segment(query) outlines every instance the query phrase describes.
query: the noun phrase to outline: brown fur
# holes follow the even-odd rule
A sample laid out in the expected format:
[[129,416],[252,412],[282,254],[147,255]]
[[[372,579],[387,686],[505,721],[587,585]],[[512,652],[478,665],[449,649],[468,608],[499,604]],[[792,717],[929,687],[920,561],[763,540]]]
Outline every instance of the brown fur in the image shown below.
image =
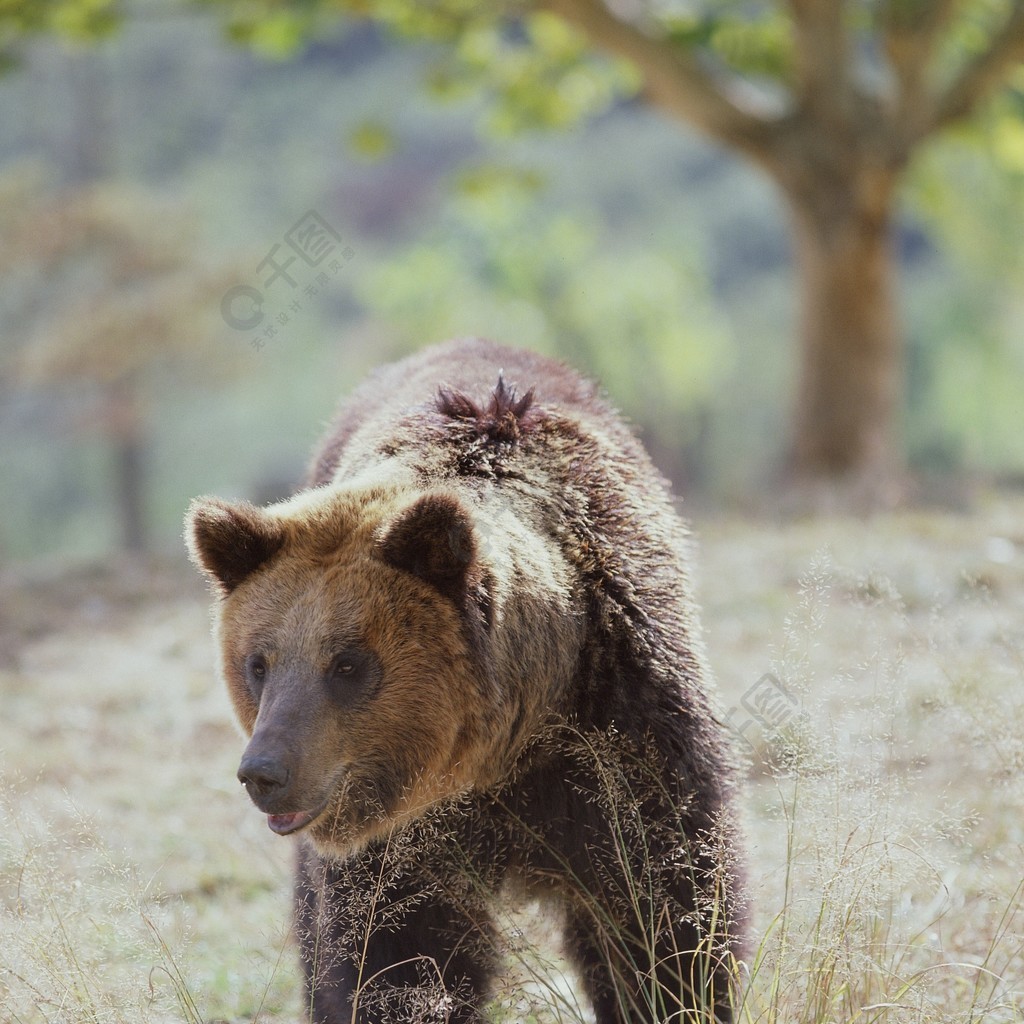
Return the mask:
[[[433,1019],[413,997],[425,984],[412,965],[428,957],[439,973],[449,1020],[476,1021],[495,965],[486,907],[471,898],[468,880],[493,895],[510,877],[550,892],[566,912],[567,941],[602,1024],[636,1017],[622,1003],[645,998],[634,971],[645,954],[626,892],[660,892],[665,933],[653,939],[651,972],[693,1009],[727,1018],[725,970],[713,958],[741,948],[738,872],[730,825],[731,772],[726,746],[707,699],[704,669],[682,554],[687,539],[667,491],[636,439],[589,383],[558,363],[474,339],[440,346],[378,372],[349,399],[314,463],[308,489],[266,510],[203,498],[194,503],[187,528],[192,555],[216,589],[223,675],[250,741],[239,774],[275,830],[302,829],[296,917],[316,1024],[350,1021],[355,1000],[360,1021]],[[416,853],[386,889],[389,905],[412,908],[368,945],[351,938],[366,879],[383,878],[395,850],[415,837]],[[398,994],[385,1010],[363,992],[358,979],[380,973]],[[680,984],[666,964],[682,965],[707,978]],[[677,1018],[670,1001],[644,1019]],[[615,824],[617,814],[628,816],[642,836]],[[325,948],[334,952],[326,968],[315,962]]]

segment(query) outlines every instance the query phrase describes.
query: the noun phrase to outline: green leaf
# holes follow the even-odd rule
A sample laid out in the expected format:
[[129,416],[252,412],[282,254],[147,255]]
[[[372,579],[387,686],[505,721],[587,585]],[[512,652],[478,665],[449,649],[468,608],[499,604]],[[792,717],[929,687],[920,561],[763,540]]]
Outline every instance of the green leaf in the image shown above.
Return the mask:
[[265,16],[251,25],[248,40],[253,49],[265,56],[280,60],[293,56],[302,46],[310,34],[312,26],[308,17],[283,10]]
[[1003,117],[993,126],[992,137],[992,145],[997,162],[1003,169],[1024,175],[1024,122],[1016,118]]
[[532,168],[519,168],[498,164],[485,164],[463,170],[456,178],[456,190],[466,196],[475,196],[487,199],[495,199],[501,194],[510,194],[521,198],[535,195],[544,187],[544,177]]
[[721,20],[716,23],[710,35],[710,45],[730,66],[741,73],[784,81],[790,80],[794,62],[792,33],[789,20],[776,13],[761,21],[731,20]]
[[672,17],[665,20],[664,25],[665,36],[668,41],[684,49],[705,47],[709,45],[719,24],[718,18],[694,15],[685,17]]
[[394,134],[388,126],[379,120],[365,120],[360,123],[350,132],[348,140],[350,148],[359,156],[370,161],[381,160],[391,155],[398,148]]
[[562,19],[546,11],[541,11],[528,16],[525,21],[525,25],[528,37],[537,51],[544,54],[552,61],[569,61],[576,60],[586,51],[587,45],[585,38]]

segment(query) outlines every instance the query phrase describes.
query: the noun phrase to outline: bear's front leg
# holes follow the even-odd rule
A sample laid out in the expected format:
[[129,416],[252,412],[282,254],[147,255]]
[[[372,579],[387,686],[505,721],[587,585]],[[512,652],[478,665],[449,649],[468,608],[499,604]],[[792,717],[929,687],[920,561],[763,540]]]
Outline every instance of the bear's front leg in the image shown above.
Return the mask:
[[[702,939],[697,928],[683,921],[665,922],[644,936],[634,921],[615,924],[609,936],[606,922],[596,922],[591,908],[573,908],[566,919],[566,951],[579,970],[585,990],[593,1003],[596,1024],[632,1024],[636,1022],[685,1022],[689,1024],[730,1024],[734,1020],[730,998],[730,974],[722,953],[711,953],[707,939]],[[656,909],[650,920],[656,921]]]
[[556,881],[565,907],[565,948],[593,1005],[596,1024],[727,1024],[731,1021],[733,956],[741,954],[742,918],[734,904],[735,877],[738,872],[725,824],[692,807],[699,802],[676,773],[661,768],[656,758],[631,757],[628,743],[616,737],[617,747],[593,732],[579,747],[568,744],[556,755],[521,776],[514,799],[508,799],[510,847],[526,850],[521,870],[539,880]]
[[295,894],[296,928],[305,980],[306,1008],[311,1024],[479,1024],[495,966],[495,947],[489,921],[480,907],[446,897],[437,881],[424,878],[411,864],[393,864],[380,843],[343,865],[322,859],[304,842],[299,849]]

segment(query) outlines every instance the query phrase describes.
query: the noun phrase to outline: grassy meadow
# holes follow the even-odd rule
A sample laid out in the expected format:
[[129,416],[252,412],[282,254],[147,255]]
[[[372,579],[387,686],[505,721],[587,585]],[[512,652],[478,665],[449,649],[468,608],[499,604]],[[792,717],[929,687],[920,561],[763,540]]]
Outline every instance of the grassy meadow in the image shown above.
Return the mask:
[[[696,585],[724,715],[748,764],[744,804],[756,948],[738,1018],[765,1024],[1012,1022],[1024,1017],[1024,498],[981,498],[970,514],[908,512],[861,521],[827,518],[778,524],[700,517]],[[181,557],[181,565],[123,564],[111,569],[34,567],[0,573],[0,813],[0,1022],[16,1024],[155,1024],[165,1022],[297,1022],[302,1016],[296,957],[288,932],[291,841],[272,835],[233,777],[243,743],[215,675],[206,594]],[[496,1020],[587,1021],[557,969],[522,980],[550,956],[547,924],[529,907],[515,919],[516,949],[540,943],[536,958],[514,967],[492,1010]]]

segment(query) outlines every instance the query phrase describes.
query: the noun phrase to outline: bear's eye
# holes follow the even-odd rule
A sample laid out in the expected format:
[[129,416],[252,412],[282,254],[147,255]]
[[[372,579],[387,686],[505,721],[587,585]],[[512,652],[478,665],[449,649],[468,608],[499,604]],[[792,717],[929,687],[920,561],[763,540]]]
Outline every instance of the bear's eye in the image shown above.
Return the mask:
[[334,680],[343,681],[357,674],[358,666],[358,661],[357,657],[350,653],[346,653],[337,656],[333,659],[329,668],[328,673],[329,678]]
[[267,661],[263,655],[256,654],[249,657],[247,666],[249,675],[252,680],[258,684],[262,684],[266,677],[268,669]]
[[330,699],[341,707],[351,709],[362,705],[377,693],[382,683],[382,668],[374,652],[366,648],[348,647],[335,654],[327,665],[324,678]]

